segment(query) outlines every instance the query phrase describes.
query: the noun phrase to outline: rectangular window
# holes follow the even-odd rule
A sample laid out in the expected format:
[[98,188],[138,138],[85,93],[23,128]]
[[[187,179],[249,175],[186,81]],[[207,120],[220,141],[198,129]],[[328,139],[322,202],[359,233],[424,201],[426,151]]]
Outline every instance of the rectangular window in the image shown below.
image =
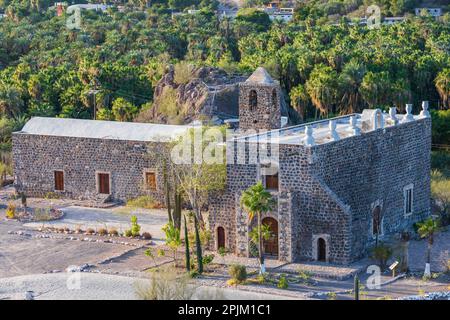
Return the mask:
[[268,190],[278,190],[279,186],[279,184],[278,173],[277,173],[273,175],[266,175],[265,178],[265,188]]
[[145,172],[145,181],[146,189],[149,190],[156,191],[157,189],[156,177],[156,173],[154,172]]
[[409,215],[413,213],[413,186],[412,184],[407,186],[403,189],[404,195],[404,213],[405,215]]
[[110,175],[107,173],[98,173],[97,180],[98,178],[98,192],[101,194],[110,194]]
[[54,171],[54,187],[55,191],[64,191],[64,172],[62,171]]

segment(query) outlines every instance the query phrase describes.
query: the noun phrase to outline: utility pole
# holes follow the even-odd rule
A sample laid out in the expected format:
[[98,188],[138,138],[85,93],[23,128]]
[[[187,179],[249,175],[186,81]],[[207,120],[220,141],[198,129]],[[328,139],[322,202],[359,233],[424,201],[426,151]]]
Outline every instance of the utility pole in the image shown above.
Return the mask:
[[94,120],[96,120],[97,110],[96,105],[95,107],[96,100],[97,100],[95,96],[97,96],[95,95],[101,91],[97,89],[91,89],[87,92],[90,94],[94,96],[94,113],[93,111],[94,116]]

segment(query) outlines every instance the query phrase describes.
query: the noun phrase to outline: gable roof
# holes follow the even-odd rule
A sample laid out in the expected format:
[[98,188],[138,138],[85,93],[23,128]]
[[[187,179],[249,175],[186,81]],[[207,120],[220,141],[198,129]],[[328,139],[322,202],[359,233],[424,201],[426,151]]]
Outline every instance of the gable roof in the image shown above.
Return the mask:
[[247,83],[266,84],[274,84],[274,81],[266,70],[266,69],[262,67],[258,67],[253,73],[245,82]]
[[168,141],[182,134],[193,126],[142,123],[92,120],[61,118],[34,117],[29,120],[18,134],[26,134],[50,136],[78,137],[81,138],[106,139],[136,141]]

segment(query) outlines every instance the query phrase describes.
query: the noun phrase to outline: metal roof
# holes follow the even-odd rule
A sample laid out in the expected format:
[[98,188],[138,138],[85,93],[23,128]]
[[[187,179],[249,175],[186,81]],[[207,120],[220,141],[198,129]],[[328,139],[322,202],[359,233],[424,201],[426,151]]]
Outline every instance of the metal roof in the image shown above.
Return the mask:
[[167,141],[180,135],[194,126],[156,124],[144,123],[111,121],[91,120],[62,118],[32,117],[18,133],[37,135],[73,137],[87,138],[125,140],[132,141]]

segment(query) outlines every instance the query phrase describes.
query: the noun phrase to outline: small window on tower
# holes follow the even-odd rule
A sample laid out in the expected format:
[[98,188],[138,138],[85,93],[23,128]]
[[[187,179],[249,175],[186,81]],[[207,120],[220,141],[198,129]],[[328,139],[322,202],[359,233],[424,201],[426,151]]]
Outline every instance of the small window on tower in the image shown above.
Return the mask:
[[257,94],[255,90],[251,90],[249,94],[249,105],[250,111],[254,111],[256,109],[257,105]]
[[278,97],[277,98],[277,93],[276,89],[273,89],[272,94],[272,102],[274,107],[278,106],[277,105],[277,101]]

